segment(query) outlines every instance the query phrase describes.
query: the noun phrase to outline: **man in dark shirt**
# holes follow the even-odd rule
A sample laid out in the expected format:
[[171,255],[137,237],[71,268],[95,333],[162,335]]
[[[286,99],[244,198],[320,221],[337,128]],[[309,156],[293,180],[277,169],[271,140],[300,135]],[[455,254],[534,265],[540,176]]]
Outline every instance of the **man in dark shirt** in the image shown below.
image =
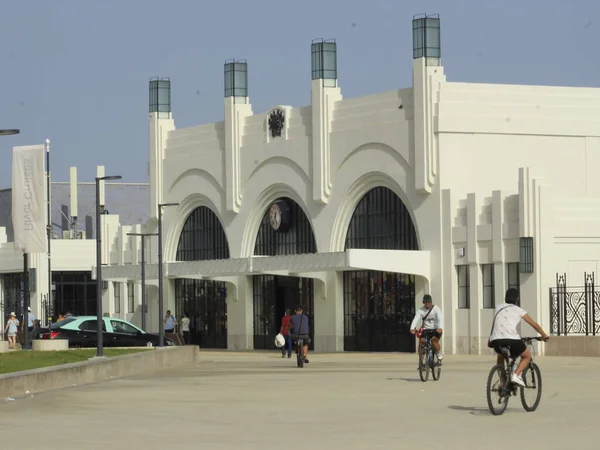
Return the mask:
[[299,337],[303,338],[303,354],[305,359],[304,363],[309,363],[309,360],[307,359],[308,349],[308,345],[310,344],[311,340],[309,336],[309,332],[310,328],[309,319],[303,312],[302,306],[298,306],[296,309],[296,314],[290,318],[291,334],[296,344]]

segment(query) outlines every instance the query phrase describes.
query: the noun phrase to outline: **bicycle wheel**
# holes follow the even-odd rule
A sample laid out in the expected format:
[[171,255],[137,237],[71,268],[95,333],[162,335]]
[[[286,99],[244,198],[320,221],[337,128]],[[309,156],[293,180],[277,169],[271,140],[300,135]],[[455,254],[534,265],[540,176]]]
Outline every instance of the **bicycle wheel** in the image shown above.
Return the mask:
[[419,352],[419,367],[418,367],[420,378],[424,383],[428,380],[429,372],[430,366],[429,368],[428,355],[428,349],[423,346]]
[[488,377],[487,384],[486,394],[489,410],[494,415],[499,415],[503,414],[507,406],[510,392],[506,392],[504,388],[509,381],[506,374],[505,368],[501,365],[495,365],[491,370]]
[[432,356],[432,360],[433,366],[431,367],[431,371],[433,378],[433,380],[437,381],[440,379],[441,375],[441,371],[442,367],[439,365],[439,361],[437,359],[433,354]]
[[526,387],[521,387],[521,402],[524,408],[528,412],[535,411],[539,405],[541,399],[542,389],[542,381],[540,369],[535,363],[531,362],[525,369],[522,374],[523,381],[525,382]]

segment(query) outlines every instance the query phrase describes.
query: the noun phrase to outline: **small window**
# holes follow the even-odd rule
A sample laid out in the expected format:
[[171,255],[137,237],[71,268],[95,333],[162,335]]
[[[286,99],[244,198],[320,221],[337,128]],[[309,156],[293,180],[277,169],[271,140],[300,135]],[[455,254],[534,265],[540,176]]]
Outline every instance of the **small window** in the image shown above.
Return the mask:
[[120,314],[121,310],[121,304],[120,287],[120,283],[116,282],[113,282],[114,301],[114,305],[115,313]]
[[514,288],[520,291],[520,278],[519,263],[517,262],[507,263],[507,288]]
[[495,308],[495,285],[494,264],[484,264],[481,266],[482,270],[483,294],[483,308]]
[[134,283],[129,282],[131,283],[127,283],[128,308],[128,313],[134,313],[135,307]]
[[129,324],[125,322],[115,320],[111,320],[111,325],[115,333],[137,334],[139,330],[136,329],[136,328]]
[[469,265],[457,265],[458,285],[458,307],[461,309],[470,309],[470,282]]

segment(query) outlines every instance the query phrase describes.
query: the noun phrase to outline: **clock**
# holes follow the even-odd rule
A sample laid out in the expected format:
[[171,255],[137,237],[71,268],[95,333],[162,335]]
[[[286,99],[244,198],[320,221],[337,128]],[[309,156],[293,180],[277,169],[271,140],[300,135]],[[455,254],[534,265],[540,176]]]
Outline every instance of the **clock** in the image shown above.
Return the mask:
[[291,226],[291,210],[288,203],[285,200],[281,199],[276,201],[270,206],[268,214],[269,214],[269,222],[272,228],[277,232],[284,232],[288,230]]

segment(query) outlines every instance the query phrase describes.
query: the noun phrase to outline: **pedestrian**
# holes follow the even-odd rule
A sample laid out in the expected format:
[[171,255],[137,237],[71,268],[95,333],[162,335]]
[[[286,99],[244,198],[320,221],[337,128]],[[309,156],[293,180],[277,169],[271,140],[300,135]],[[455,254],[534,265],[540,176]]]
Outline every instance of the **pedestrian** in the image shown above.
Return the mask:
[[184,312],[184,316],[181,321],[181,329],[183,336],[185,345],[190,345],[190,320],[189,316],[187,312]]
[[5,327],[5,332],[8,336],[9,348],[15,349],[16,345],[16,337],[18,329],[19,321],[18,321],[14,312],[11,312],[8,320]]
[[287,351],[288,358],[291,358],[292,350],[292,339],[290,333],[291,325],[290,321],[291,319],[290,310],[286,309],[283,316],[280,331],[285,340],[285,345],[281,348],[282,352],[282,358],[284,358],[286,354],[286,349]]

